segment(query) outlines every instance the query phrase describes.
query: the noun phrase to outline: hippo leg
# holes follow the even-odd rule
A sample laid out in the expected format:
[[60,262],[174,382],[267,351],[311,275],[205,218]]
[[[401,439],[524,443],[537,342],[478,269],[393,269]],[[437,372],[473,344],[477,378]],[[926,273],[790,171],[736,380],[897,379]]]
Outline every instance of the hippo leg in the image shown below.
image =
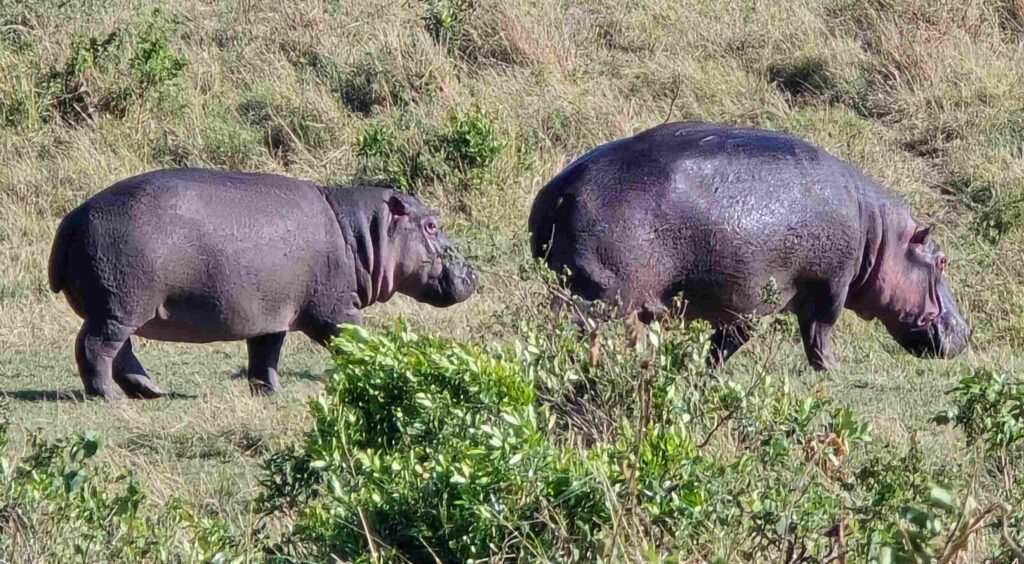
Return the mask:
[[828,370],[836,365],[831,342],[830,334],[842,311],[846,296],[846,289],[838,290],[829,283],[823,282],[805,290],[795,298],[792,309],[796,314],[806,355],[809,363],[814,370]]
[[338,318],[321,312],[307,312],[302,316],[301,321],[295,328],[307,335],[311,340],[324,347],[328,347],[332,339],[340,334],[339,324],[361,325],[361,313],[357,310],[349,310]]
[[160,388],[148,375],[137,358],[134,354],[130,337],[123,345],[113,360],[113,380],[125,393],[129,398],[153,399],[165,396],[167,392]]
[[246,340],[248,352],[248,365],[247,376],[251,393],[255,395],[267,395],[280,390],[280,385],[277,370],[281,349],[287,332],[279,332],[250,338]]
[[749,323],[737,322],[732,324],[720,327],[714,332],[711,338],[711,349],[706,362],[709,367],[720,367],[751,338],[753,331]]
[[123,399],[123,394],[113,386],[114,359],[133,332],[132,329],[112,320],[99,323],[87,320],[83,325],[76,339],[75,354],[80,376],[88,396],[100,397],[109,401]]

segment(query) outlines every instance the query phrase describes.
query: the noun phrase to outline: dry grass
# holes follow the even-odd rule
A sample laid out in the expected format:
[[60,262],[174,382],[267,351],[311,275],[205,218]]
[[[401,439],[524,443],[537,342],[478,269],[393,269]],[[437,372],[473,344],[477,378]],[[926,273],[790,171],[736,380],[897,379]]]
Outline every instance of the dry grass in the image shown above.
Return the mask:
[[[62,99],[41,86],[48,72],[65,68],[76,36],[98,37],[140,25],[158,3],[93,0],[72,6],[52,0],[29,4],[0,0],[0,390],[14,397],[14,414],[27,433],[96,429],[109,438],[108,459],[135,468],[158,497],[181,493],[201,504],[234,507],[252,484],[256,457],[231,441],[241,435],[278,445],[297,436],[304,419],[302,400],[318,388],[316,382],[290,377],[286,393],[272,402],[249,399],[242,382],[228,377],[243,364],[242,346],[145,344],[139,355],[161,382],[198,399],[110,406],[53,397],[79,390],[70,348],[78,320],[45,286],[45,266],[54,230],[62,216],[89,195],[126,176],[162,166],[182,164],[277,172],[322,181],[347,181],[358,168],[354,142],[368,123],[398,124],[415,136],[443,124],[450,111],[479,107],[489,115],[506,145],[482,187],[457,196],[444,182],[426,187],[420,196],[441,210],[469,246],[490,251],[488,286],[468,305],[432,312],[403,301],[374,309],[371,316],[409,315],[415,325],[479,340],[494,338],[489,320],[516,288],[515,268],[532,194],[567,162],[593,146],[672,119],[699,119],[784,130],[800,135],[853,162],[908,200],[921,220],[934,223],[953,262],[951,274],[962,307],[976,328],[976,349],[954,364],[909,360],[876,328],[846,316],[838,336],[844,368],[820,381],[896,437],[921,428],[962,366],[985,362],[1016,372],[1022,365],[1024,310],[1024,235],[1011,229],[997,246],[977,233],[985,212],[1024,197],[1024,7],[1019,0],[970,1],[936,0],[757,2],[590,0],[579,3],[522,0],[428,3],[455,7],[461,40],[442,46],[429,34],[424,3],[227,0],[212,4],[190,0],[163,6],[172,23],[166,45],[188,63],[182,75],[148,91],[136,86],[126,61],[82,79],[94,103],[121,85],[135,89],[124,111],[100,111],[71,123],[54,114]],[[286,354],[287,376],[318,375],[327,367],[327,356],[292,336]],[[252,99],[265,100],[272,118],[254,125],[242,108]],[[740,371],[760,357],[756,344],[731,370]],[[783,360],[796,372],[804,372],[796,345]],[[370,98],[352,87],[361,80],[377,89]],[[939,450],[950,438],[936,433],[930,440]],[[365,76],[354,74],[370,65],[381,72]]]

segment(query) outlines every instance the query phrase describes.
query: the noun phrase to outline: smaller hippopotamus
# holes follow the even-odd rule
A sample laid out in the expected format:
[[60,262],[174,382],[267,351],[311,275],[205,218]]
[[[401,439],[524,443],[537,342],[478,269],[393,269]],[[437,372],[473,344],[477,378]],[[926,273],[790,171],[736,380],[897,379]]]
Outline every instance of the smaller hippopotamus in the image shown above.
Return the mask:
[[416,198],[384,188],[324,186],[276,175],[239,173],[202,169],[167,169],[128,178],[96,194],[67,215],[58,228],[49,261],[49,285],[54,292],[63,292],[71,307],[84,321],[74,346],[78,369],[87,394],[113,400],[121,397],[114,383],[130,397],[152,398],[166,395],[145,372],[132,350],[131,336],[160,340],[199,343],[245,339],[248,350],[248,379],[253,393],[268,393],[279,389],[277,366],[286,331],[301,331],[321,345],[327,345],[342,323],[360,323],[360,310],[400,293],[441,308],[465,301],[476,289],[476,274],[454,257],[451,244],[441,229],[437,214],[421,205]]
[[[943,274],[949,262],[929,233],[912,218],[907,206],[854,167],[799,139],[779,133],[696,122],[666,124],[595,148],[569,165],[538,193],[529,218],[532,253],[557,272],[569,271],[569,290],[582,299],[614,302],[622,313],[644,322],[669,312],[677,295],[685,300],[684,317],[708,320],[716,330],[712,340],[712,363],[723,362],[751,337],[747,316],[770,314],[782,308],[796,314],[808,362],[816,369],[826,369],[835,364],[829,335],[845,306],[868,320],[877,318],[910,354],[954,358],[967,347],[972,332],[960,314]],[[767,300],[763,291],[774,280],[782,299]]]

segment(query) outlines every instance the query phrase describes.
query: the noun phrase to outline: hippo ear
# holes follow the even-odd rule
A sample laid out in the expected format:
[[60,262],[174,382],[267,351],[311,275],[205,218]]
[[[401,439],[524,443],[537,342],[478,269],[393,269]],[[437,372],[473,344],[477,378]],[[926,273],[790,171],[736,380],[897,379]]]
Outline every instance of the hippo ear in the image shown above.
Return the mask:
[[930,227],[925,227],[917,229],[910,239],[910,244],[918,244],[922,245],[926,243],[928,239],[930,231]]
[[404,216],[409,214],[409,210],[404,200],[397,194],[392,194],[388,201],[388,206],[390,211],[393,216]]

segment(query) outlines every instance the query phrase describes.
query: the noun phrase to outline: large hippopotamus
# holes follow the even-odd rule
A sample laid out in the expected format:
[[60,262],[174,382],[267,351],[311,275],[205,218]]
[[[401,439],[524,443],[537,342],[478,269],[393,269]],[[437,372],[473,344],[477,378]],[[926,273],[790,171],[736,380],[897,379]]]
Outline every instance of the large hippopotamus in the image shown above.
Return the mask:
[[[621,313],[646,322],[670,311],[676,295],[684,299],[684,317],[708,320],[714,328],[711,362],[723,362],[750,338],[749,315],[761,315],[784,309],[796,314],[808,362],[816,369],[827,369],[835,363],[829,336],[844,306],[866,319],[878,319],[906,351],[918,356],[956,357],[968,345],[972,332],[960,314],[943,275],[948,260],[924,228],[913,219],[906,205],[852,166],[803,141],[781,133],[696,122],[669,123],[595,148],[569,165],[538,193],[529,218],[532,253],[555,271],[568,271],[569,291],[583,299],[613,302]],[[774,280],[782,299],[766,300],[764,291]]]
[[320,186],[312,182],[265,174],[249,174],[203,169],[167,169],[128,178],[96,194],[68,214],[58,227],[49,262],[49,285],[54,292],[63,292],[72,308],[84,321],[75,343],[75,358],[87,394],[113,400],[122,396],[111,384],[115,383],[130,397],[154,398],[165,394],[149,377],[132,351],[131,337],[198,343],[245,339],[248,350],[248,380],[255,394],[278,390],[277,363],[287,331],[300,331],[324,346],[337,334],[339,323],[359,323],[361,309],[401,293],[442,308],[466,300],[476,288],[476,273],[451,258],[451,244],[439,226],[438,216],[413,197],[382,188]]

